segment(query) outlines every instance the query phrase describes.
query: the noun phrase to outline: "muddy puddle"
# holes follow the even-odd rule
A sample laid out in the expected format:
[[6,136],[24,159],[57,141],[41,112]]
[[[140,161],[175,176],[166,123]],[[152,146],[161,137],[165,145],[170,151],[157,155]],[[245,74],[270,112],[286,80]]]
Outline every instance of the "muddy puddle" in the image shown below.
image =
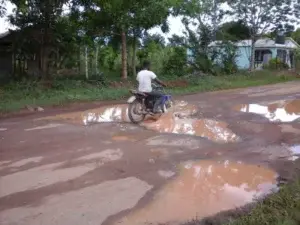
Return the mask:
[[289,159],[293,161],[297,160],[298,158],[299,160],[300,154],[300,145],[292,145],[294,146],[290,146],[290,148],[289,148],[291,152],[292,155]]
[[181,165],[179,175],[168,183],[162,189],[158,191],[147,205],[132,212],[115,223],[120,225],[134,225],[157,224],[162,224],[166,223],[175,224],[185,222],[196,218],[200,219],[205,217],[210,216],[222,211],[236,208],[252,202],[256,199],[277,189],[276,182],[277,174],[271,170],[258,166],[226,161],[222,162],[206,161],[200,161],[198,162],[187,162]]
[[[191,119],[190,117],[197,112],[197,107],[184,101],[177,101],[174,106],[168,112],[157,118],[153,117],[146,118],[145,122],[141,123],[141,126],[161,133],[165,133],[186,134],[204,137],[217,142],[234,142],[239,140],[238,136],[231,131],[224,122],[207,119]],[[57,120],[86,125],[95,123],[112,122],[129,122],[127,105],[117,105],[110,107],[103,107],[82,112],[62,114],[51,117],[43,118],[50,120]],[[120,141],[126,139],[126,137],[115,137],[115,139]]]
[[112,138],[113,141],[130,141],[134,142],[137,140],[133,137],[135,136],[121,135],[114,135]]
[[[128,104],[122,104],[118,105],[97,108],[84,111],[69,113],[60,114],[53,116],[48,117],[44,117],[43,120],[48,120],[63,121],[78,124],[87,125],[95,123],[112,122],[130,122],[128,115]],[[197,112],[196,106],[187,103],[183,101],[175,102],[175,106],[173,107],[172,112],[176,112],[179,116],[189,116]],[[151,118],[156,119],[157,118]]]
[[59,114],[54,116],[42,118],[48,120],[63,121],[72,123],[77,124],[86,125],[94,123],[111,122],[129,122],[127,105],[114,105],[116,106],[108,107],[102,107],[79,112],[69,113]]
[[292,122],[300,119],[300,99],[295,99],[297,100],[286,100],[269,103],[263,104],[265,103],[259,104],[245,104],[236,106],[235,109],[242,112],[259,114],[267,118],[269,121],[274,122]]
[[146,121],[141,125],[144,126],[148,129],[154,130],[161,133],[165,133],[184,134],[198,136],[207,138],[210,140],[218,142],[234,142],[239,140],[239,137],[235,134],[228,128],[227,129],[228,124],[224,122],[207,119],[200,119],[178,118],[174,114],[168,113],[163,115],[162,115],[160,119],[154,122],[150,122]]

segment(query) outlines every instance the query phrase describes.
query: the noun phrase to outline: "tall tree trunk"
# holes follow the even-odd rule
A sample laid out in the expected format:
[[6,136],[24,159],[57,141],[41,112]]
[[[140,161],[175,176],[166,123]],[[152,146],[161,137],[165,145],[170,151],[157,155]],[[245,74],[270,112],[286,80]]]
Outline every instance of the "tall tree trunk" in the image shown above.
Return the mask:
[[41,69],[43,78],[47,80],[49,79],[48,63],[49,59],[49,55],[50,51],[49,47],[49,29],[51,26],[50,14],[51,8],[50,2],[51,1],[47,0],[45,2],[45,10],[43,14],[44,14],[45,19],[43,28],[44,28],[43,34],[42,34],[41,53]]
[[50,78],[49,75],[48,67],[49,57],[49,50],[48,46],[47,46],[44,44],[43,43],[42,50],[43,48],[42,53],[42,57],[41,55],[42,59],[41,68],[43,78],[47,80]]
[[132,62],[131,66],[132,66],[133,77],[136,77],[136,36],[134,36],[133,38],[133,42],[132,51],[133,49],[132,54]]
[[213,41],[216,41],[217,24],[217,15],[218,17],[217,13],[218,5],[218,0],[214,0],[213,3],[213,17],[212,21],[213,25]]
[[89,79],[88,68],[88,49],[86,45],[85,47],[85,71],[86,79],[88,80]]
[[124,31],[123,30],[121,35],[122,41],[122,79],[127,79],[127,56],[126,41],[126,35]]
[[251,57],[249,70],[252,71],[256,70],[255,69],[255,44],[257,39],[255,37],[253,38],[252,36],[251,43],[252,41],[251,46]]
[[77,69],[78,73],[81,73],[81,50],[80,45],[77,53]]
[[98,58],[99,46],[97,43],[96,47],[96,51],[95,62],[95,72],[97,76],[98,74]]
[[11,49],[13,49],[12,54],[12,74],[14,80],[16,77],[16,59],[15,55],[16,57],[15,48],[13,44],[13,48]]

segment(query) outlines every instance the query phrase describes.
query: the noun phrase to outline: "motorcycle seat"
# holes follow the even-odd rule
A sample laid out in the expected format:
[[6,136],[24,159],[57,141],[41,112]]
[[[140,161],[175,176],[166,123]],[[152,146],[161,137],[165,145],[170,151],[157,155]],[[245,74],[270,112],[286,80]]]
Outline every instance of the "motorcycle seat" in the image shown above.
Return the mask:
[[130,92],[135,95],[138,95],[145,96],[146,98],[147,94],[143,92],[140,92],[136,90],[131,89]]

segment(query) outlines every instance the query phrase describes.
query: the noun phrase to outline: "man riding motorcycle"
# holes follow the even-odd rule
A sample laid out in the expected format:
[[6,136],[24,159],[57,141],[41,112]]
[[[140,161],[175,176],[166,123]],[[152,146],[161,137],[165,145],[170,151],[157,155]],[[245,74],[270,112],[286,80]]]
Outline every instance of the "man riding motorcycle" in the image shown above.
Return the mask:
[[161,113],[162,111],[160,107],[159,106],[161,105],[163,98],[163,94],[158,91],[153,91],[152,88],[152,80],[157,83],[165,87],[166,87],[166,84],[159,80],[154,72],[151,71],[150,68],[151,65],[149,61],[144,61],[143,65],[143,69],[137,74],[137,78],[136,78],[139,84],[138,87],[138,91],[141,92],[146,93],[147,95],[152,97],[155,98],[155,102],[153,110],[154,113]]

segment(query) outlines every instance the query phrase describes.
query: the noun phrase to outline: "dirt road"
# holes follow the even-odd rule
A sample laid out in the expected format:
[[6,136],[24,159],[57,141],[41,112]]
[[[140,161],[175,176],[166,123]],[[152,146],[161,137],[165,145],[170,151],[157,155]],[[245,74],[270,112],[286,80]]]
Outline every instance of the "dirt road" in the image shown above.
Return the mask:
[[40,113],[33,115],[0,120],[0,223],[4,225],[47,225],[60,224],[69,225],[128,224],[133,225],[167,223],[177,224],[197,217],[200,218],[249,203],[255,198],[276,189],[278,175],[284,172],[280,162],[291,163],[295,161],[300,153],[300,82],[293,82],[285,84],[191,95],[178,98],[174,107],[170,112],[156,121],[150,120],[140,125],[127,124],[126,106],[122,105],[69,112],[64,114],[53,111]]

